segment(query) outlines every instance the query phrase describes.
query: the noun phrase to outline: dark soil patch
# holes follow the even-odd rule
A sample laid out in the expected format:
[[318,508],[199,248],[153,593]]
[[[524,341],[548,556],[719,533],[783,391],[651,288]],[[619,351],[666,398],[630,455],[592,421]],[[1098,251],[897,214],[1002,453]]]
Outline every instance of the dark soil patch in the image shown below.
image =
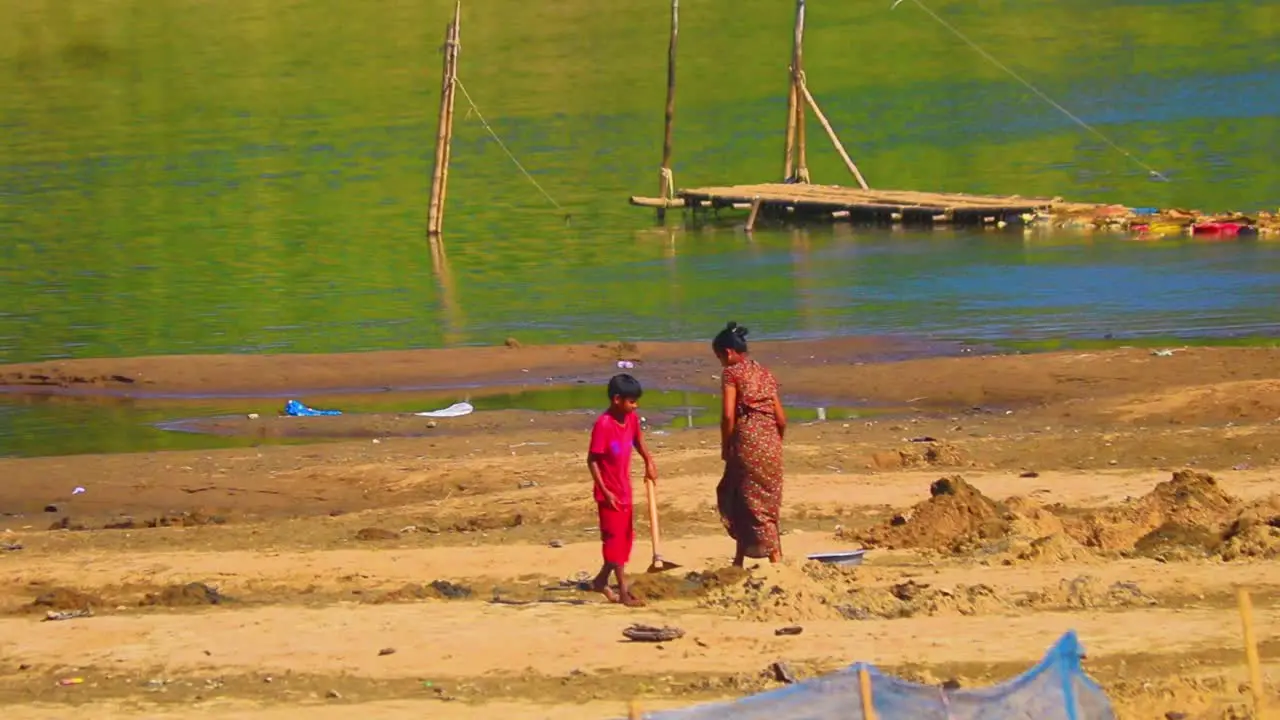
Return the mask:
[[32,601],[31,607],[45,611],[49,610],[62,611],[99,609],[104,606],[103,600],[99,597],[68,588],[55,588],[41,594]]
[[227,599],[215,589],[203,583],[194,582],[183,585],[172,585],[154,593],[147,593],[139,603],[140,606],[190,607],[221,604]]

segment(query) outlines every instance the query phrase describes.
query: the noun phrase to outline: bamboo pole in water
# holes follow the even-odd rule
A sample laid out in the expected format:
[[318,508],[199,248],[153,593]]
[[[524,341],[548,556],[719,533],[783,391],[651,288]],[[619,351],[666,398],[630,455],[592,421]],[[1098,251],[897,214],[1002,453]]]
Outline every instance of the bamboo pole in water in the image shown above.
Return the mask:
[[796,118],[795,108],[797,101],[797,92],[794,83],[789,81],[788,109],[785,144],[783,181],[789,181],[792,177],[793,171]]
[[761,208],[762,202],[761,198],[755,197],[750,206],[750,212],[745,227],[745,231],[750,234],[754,229]]
[[859,184],[862,189],[867,190],[869,187],[856,165],[846,151],[837,135],[807,87],[802,84],[801,89],[807,102],[848,168]]
[[452,25],[452,54],[449,89],[448,120],[448,139],[445,146],[442,180],[440,189],[438,231],[442,233],[444,217],[447,206],[448,177],[451,164],[451,143],[453,131],[458,65],[460,50],[460,22],[461,0],[457,0],[455,7],[455,13]]
[[460,14],[460,0],[455,7],[454,18],[447,28],[443,63],[441,99],[428,219],[428,234],[433,237],[442,233],[451,146],[453,113],[456,83]]
[[[670,200],[674,192],[674,181],[671,168],[676,87],[676,68],[679,22],[679,0],[672,0],[671,9],[671,21],[668,54],[667,81],[667,90],[664,123],[664,136],[662,162],[660,176],[659,197],[665,200]],[[658,222],[664,222],[666,206],[657,209]]]
[[806,5],[804,0],[797,0],[792,63],[792,91],[795,95],[794,111],[796,115],[795,122],[795,181],[809,183],[809,174],[807,166],[806,137],[806,120],[805,105],[800,96],[804,84],[803,77],[803,41]]
[[1251,596],[1245,587],[1237,587],[1237,594],[1238,606],[1242,622],[1246,657],[1250,678],[1250,687],[1254,708],[1254,716],[1258,718],[1264,718],[1264,690],[1260,662],[1254,630]]

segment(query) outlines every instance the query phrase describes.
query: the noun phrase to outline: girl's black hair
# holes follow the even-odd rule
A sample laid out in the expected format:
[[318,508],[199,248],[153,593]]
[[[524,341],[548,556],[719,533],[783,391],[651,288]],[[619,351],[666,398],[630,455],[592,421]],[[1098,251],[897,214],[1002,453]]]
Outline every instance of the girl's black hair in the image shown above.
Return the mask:
[[712,348],[717,354],[721,354],[731,349],[739,353],[744,353],[748,351],[746,337],[749,333],[748,328],[739,325],[731,320],[715,337],[712,342]]
[[640,382],[629,374],[622,373],[614,376],[610,379],[607,389],[610,400],[616,397],[637,401],[641,398],[643,391]]

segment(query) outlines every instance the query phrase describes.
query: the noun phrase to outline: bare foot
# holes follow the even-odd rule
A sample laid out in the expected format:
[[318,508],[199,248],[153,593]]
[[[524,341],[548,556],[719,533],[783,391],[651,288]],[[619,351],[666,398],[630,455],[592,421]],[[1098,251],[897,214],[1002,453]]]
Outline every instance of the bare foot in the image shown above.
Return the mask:
[[646,606],[646,603],[633,595],[627,594],[621,598],[620,602],[625,606],[631,608],[641,608]]
[[603,583],[597,582],[592,584],[592,589],[597,592],[601,593],[610,603],[617,603],[620,601],[619,597],[608,584],[607,581]]

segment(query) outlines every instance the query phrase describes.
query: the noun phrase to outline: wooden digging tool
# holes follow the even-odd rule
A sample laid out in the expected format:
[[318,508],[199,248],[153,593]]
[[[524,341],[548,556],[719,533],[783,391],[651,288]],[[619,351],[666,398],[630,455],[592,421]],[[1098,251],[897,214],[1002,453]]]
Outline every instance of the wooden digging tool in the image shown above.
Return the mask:
[[646,572],[653,573],[662,572],[678,568],[681,566],[662,558],[660,550],[660,534],[655,485],[652,481],[645,480],[653,553],[653,559]]

